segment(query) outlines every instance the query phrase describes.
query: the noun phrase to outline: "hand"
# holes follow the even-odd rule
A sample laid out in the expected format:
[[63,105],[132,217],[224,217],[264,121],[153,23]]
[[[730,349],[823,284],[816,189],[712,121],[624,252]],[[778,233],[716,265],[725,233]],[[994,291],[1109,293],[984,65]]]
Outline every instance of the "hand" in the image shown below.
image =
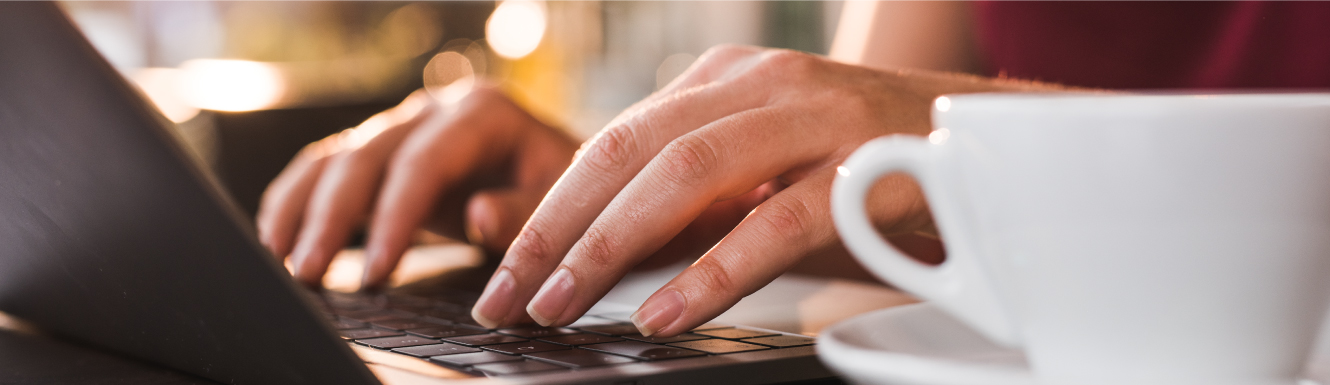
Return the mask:
[[[509,324],[529,316],[544,325],[566,325],[578,319],[630,269],[668,244],[677,244],[682,230],[706,228],[719,233],[689,237],[714,239],[695,247],[710,248],[699,260],[651,296],[631,318],[643,334],[669,336],[684,332],[718,315],[740,299],[765,285],[808,255],[841,248],[830,215],[830,187],[838,164],[861,144],[874,137],[890,134],[926,135],[930,130],[929,113],[933,98],[948,93],[1036,88],[1031,83],[1010,83],[970,76],[923,72],[884,72],[830,61],[822,57],[790,51],[729,46],[712,49],[674,82],[618,117],[584,147],[511,246],[472,313],[486,326]],[[917,186],[907,177],[888,177],[872,203],[879,227],[889,236],[932,232],[931,220]]]
[[567,135],[536,120],[496,89],[480,86],[454,105],[442,105],[420,90],[393,108],[373,116],[356,128],[315,142],[301,151],[265,191],[257,221],[261,240],[276,256],[291,256],[297,279],[309,285],[319,285],[333,256],[345,246],[351,233],[368,220],[367,259],[363,287],[383,285],[409,245],[414,232],[422,227],[441,234],[468,238],[496,255],[504,252],[541,199],[571,161],[579,143]]

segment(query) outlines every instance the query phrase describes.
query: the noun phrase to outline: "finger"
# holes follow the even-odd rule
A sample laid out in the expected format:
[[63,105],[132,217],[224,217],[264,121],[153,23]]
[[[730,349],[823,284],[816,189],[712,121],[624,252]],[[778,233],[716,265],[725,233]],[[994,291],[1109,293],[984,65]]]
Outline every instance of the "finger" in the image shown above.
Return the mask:
[[572,155],[577,149],[576,142],[560,131],[541,126],[539,129],[524,133],[521,142],[516,145],[517,151],[513,154],[513,187],[498,190],[480,191],[471,197],[467,205],[466,236],[472,244],[481,245],[489,255],[502,255],[515,238],[547,192],[572,161]]
[[776,278],[811,252],[835,245],[835,235],[830,216],[829,192],[834,170],[825,169],[781,192],[757,207],[737,228],[705,255],[651,296],[630,318],[644,335],[672,336],[684,332],[713,318]]
[[665,245],[632,269],[637,270],[653,269],[671,264],[684,259],[694,260],[718,242],[745,218],[758,205],[780,191],[785,187],[782,182],[774,180],[738,197],[714,203],[704,211]]
[[410,115],[420,113],[430,102],[426,93],[416,92],[406,98],[397,106],[375,115],[363,123],[360,127],[371,127],[367,130],[354,129],[335,134],[310,144],[301,150],[284,170],[265,188],[256,222],[262,243],[278,258],[286,258],[291,252],[312,193],[330,157],[355,145],[357,141],[347,139],[366,139],[374,134],[365,131],[374,131],[376,126],[388,126],[391,122],[410,120]]
[[268,187],[263,195],[256,221],[261,242],[279,259],[284,259],[290,253],[310,196],[330,156],[337,151],[336,137],[332,136],[311,144],[301,151]]
[[530,189],[509,188],[505,189],[479,191],[471,197],[467,204],[466,213],[466,235],[471,244],[480,245],[489,255],[501,255],[518,234],[526,220],[535,209],[545,191],[541,189]]
[[[497,163],[513,151],[515,127],[525,123],[513,122],[513,117],[492,112],[497,108],[494,103],[508,103],[506,98],[494,90],[482,89],[476,91],[458,104],[457,110],[449,114],[440,114],[408,137],[402,147],[391,159],[370,224],[366,248],[367,261],[361,288],[374,288],[385,283],[409,245],[413,232],[420,228],[436,207],[438,198],[450,187],[461,181],[484,164]],[[513,107],[510,111],[520,111]]]
[[[743,194],[789,171],[824,158],[837,146],[828,136],[809,131],[799,117],[807,113],[790,108],[761,108],[729,116],[673,141],[652,160],[613,200],[570,251],[554,274],[528,306],[528,313],[543,325],[571,323],[586,311],[633,267],[673,238],[714,202]],[[788,143],[801,143],[792,148]]]
[[714,84],[693,89],[688,96],[665,99],[617,125],[606,128],[581,151],[578,158],[553,187],[506,253],[503,261],[473,310],[473,318],[487,326],[498,326],[526,316],[525,305],[599,213],[622,188],[670,141],[685,133],[731,114],[760,106],[765,101],[762,93],[739,87],[724,87]]
[[389,118],[389,114],[380,114],[363,124],[354,131],[347,132],[340,140],[347,142],[350,148],[329,159],[311,195],[292,256],[295,278],[309,285],[319,285],[333,256],[344,247],[352,230],[362,222],[382,178],[383,170],[390,156],[403,140],[428,113],[419,109],[415,115],[404,121]]

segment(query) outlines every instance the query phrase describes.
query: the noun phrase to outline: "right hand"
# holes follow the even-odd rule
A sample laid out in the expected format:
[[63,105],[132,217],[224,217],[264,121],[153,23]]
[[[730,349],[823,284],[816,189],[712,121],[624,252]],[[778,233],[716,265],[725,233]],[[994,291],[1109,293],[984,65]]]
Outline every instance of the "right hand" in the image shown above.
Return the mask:
[[354,230],[368,223],[367,258],[362,287],[376,287],[385,283],[412,240],[413,232],[422,228],[447,236],[466,237],[492,254],[502,254],[544,196],[572,160],[579,143],[561,131],[539,122],[495,88],[479,87],[453,105],[441,104],[420,90],[395,107],[371,117],[356,128],[310,144],[299,153],[265,191],[257,219],[260,240],[279,258],[291,257],[296,279],[311,286],[319,286],[333,257],[345,246]]

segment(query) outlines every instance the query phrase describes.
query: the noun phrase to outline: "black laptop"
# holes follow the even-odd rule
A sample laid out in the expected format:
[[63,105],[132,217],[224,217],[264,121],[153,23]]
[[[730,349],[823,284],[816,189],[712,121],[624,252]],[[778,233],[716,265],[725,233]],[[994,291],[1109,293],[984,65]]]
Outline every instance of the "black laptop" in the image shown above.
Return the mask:
[[642,384],[663,383],[763,383],[826,379],[832,375],[816,360],[812,338],[756,328],[710,324],[676,338],[644,338],[617,313],[594,311],[568,328],[519,327],[491,330],[478,325],[468,316],[476,293],[462,289],[428,295],[315,293],[296,285],[284,268],[257,243],[253,230],[208,173],[190,161],[166,120],[90,46],[54,3],[0,1],[0,310],[36,325],[47,333],[97,346],[229,384],[340,384],[481,382]]

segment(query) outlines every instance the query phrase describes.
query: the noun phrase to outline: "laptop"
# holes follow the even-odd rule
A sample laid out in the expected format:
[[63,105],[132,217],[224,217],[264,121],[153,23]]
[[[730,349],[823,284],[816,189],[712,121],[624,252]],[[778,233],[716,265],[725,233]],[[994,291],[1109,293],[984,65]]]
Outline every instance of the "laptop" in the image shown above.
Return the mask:
[[4,2],[0,4],[0,309],[50,333],[222,382],[238,384],[537,383],[653,384],[658,383],[768,383],[828,379],[832,375],[816,360],[812,338],[745,326],[709,324],[677,338],[644,338],[625,320],[624,308],[604,303],[567,329],[532,326],[487,330],[468,316],[477,291],[464,288],[422,295],[313,292],[296,284],[285,269],[257,242],[252,227],[207,172],[192,162],[164,118],[95,51],[52,2]]

